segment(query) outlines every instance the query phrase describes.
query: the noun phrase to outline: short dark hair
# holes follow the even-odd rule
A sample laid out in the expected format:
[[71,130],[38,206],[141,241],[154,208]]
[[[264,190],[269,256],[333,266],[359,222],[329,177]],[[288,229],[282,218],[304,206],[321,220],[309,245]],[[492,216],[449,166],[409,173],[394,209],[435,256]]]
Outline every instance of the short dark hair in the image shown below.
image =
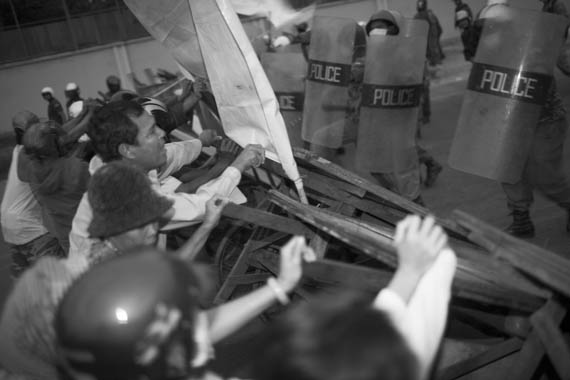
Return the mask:
[[51,120],[39,122],[30,126],[24,133],[22,140],[24,151],[29,157],[37,161],[43,161],[48,159],[52,159],[60,157],[64,155],[59,140],[65,133],[58,123]]
[[263,339],[261,357],[257,360],[253,378],[260,380],[374,380],[378,379],[393,380],[409,380],[416,379],[418,374],[418,362],[402,336],[395,328],[388,315],[372,307],[370,299],[351,293],[337,294],[326,296],[298,306],[269,328]]
[[139,117],[144,111],[143,107],[135,101],[131,100],[112,102],[105,105],[96,111],[88,127],[88,136],[90,137],[93,148],[104,162],[109,162],[123,158],[119,152],[119,146],[123,144],[136,145],[138,132],[138,126],[134,123],[130,117]]
[[12,119],[12,125],[15,133],[16,139],[16,145],[23,145],[23,136],[26,130],[32,125],[40,122],[39,118],[33,113],[27,110],[23,110],[15,114]]

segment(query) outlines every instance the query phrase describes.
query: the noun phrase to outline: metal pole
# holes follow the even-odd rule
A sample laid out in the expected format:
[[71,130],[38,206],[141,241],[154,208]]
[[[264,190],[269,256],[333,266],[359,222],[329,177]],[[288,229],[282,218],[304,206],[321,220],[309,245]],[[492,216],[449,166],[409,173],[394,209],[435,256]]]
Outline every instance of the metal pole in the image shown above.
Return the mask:
[[66,0],[61,0],[63,7],[63,8],[70,33],[74,49],[77,50],[79,49],[78,42],[73,28],[71,22],[71,18],[69,10],[66,3]]
[[8,0],[18,31],[23,44],[25,53],[28,58],[31,55],[22,30],[19,21],[16,10],[12,2],[12,0]]

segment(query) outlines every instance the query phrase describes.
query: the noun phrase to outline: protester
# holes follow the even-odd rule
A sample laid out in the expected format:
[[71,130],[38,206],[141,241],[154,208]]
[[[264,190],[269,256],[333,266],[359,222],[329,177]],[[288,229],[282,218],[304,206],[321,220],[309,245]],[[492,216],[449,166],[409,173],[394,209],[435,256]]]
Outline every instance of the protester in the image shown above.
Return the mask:
[[[174,226],[180,222],[200,223],[203,219],[206,201],[216,194],[231,198],[236,202],[246,202],[244,197],[237,188],[244,170],[262,163],[264,158],[264,152],[261,146],[253,145],[247,146],[228,168],[217,178],[203,185],[193,194],[175,192],[182,183],[171,175],[183,166],[192,162],[199,156],[202,147],[211,145],[216,139],[216,134],[206,130],[199,139],[165,144],[163,138],[165,133],[156,124],[154,117],[148,113],[135,101],[120,101],[107,104],[98,111],[89,127],[89,135],[97,156],[91,160],[90,167],[91,174],[105,164],[114,161],[123,160],[134,164],[149,174],[154,190],[174,200],[174,213],[169,226]],[[92,244],[87,230],[92,218],[92,210],[87,197],[83,196],[74,219],[70,239],[71,244],[70,255],[81,255],[88,251]]]
[[61,125],[63,125],[66,120],[66,116],[62,106],[60,102],[54,97],[54,93],[52,87],[44,87],[41,91],[42,96],[48,103],[48,107],[47,112],[49,121],[50,119]]
[[[23,137],[24,150],[20,152],[17,170],[18,175],[21,180],[30,184],[32,191],[42,208],[44,224],[49,232],[58,239],[59,243],[66,254],[69,249],[69,233],[71,229],[71,223],[81,198],[86,189],[89,178],[89,174],[87,164],[72,153],[67,151],[62,141],[67,136],[63,128],[52,121],[36,123],[28,129]],[[89,121],[84,120],[84,125]]]
[[29,184],[22,181],[18,175],[18,165],[20,153],[23,148],[22,142],[25,132],[33,125],[39,123],[39,118],[34,114],[28,111],[20,111],[13,117],[12,122],[16,138],[16,145],[13,150],[10,167],[1,205],[1,222],[3,237],[12,258],[11,273],[14,278],[18,276],[42,256],[61,256],[63,253],[56,238],[48,232],[44,226],[41,207],[35,198]]
[[83,102],[83,98],[80,95],[80,90],[77,84],[73,82],[71,82],[66,85],[65,90],[65,95],[67,100],[66,103],[66,108],[69,118],[72,118],[71,113],[71,107],[74,103],[79,102]]
[[416,216],[409,216],[398,224],[394,240],[398,256],[398,267],[388,286],[380,291],[373,303],[362,296],[339,294],[321,297],[299,305],[266,331],[255,365],[254,378],[258,380],[279,380],[300,379],[323,380],[377,380],[423,380],[428,379],[444,332],[456,263],[455,253],[447,246],[447,237],[441,228],[435,225],[432,216],[422,220]]
[[[80,275],[98,263],[141,245],[155,243],[157,236],[157,225],[168,219],[172,212],[173,201],[159,195],[151,189],[150,182],[145,173],[131,165],[120,162],[113,162],[95,173],[89,185],[88,196],[93,205],[93,219],[89,229],[90,234],[97,242],[89,253],[82,257],[83,261],[58,260],[51,258],[43,258],[22,276],[7,299],[0,323],[0,366],[16,374],[26,375],[33,379],[58,379],[56,368],[56,351],[54,343],[53,317],[57,306],[67,288]],[[216,196],[207,203],[204,222],[189,241],[180,250],[177,255],[186,260],[192,259],[201,248],[209,234],[218,222],[227,200]]]
[[[280,269],[277,278],[271,277],[265,286],[259,288],[247,295],[210,310],[201,311],[198,301],[205,285],[200,275],[201,269],[152,248],[136,249],[131,253],[105,262],[95,267],[74,283],[62,300],[55,318],[55,326],[61,359],[61,368],[70,378],[77,379],[86,375],[95,379],[139,379],[143,376],[151,380],[168,378],[172,376],[183,378],[212,378],[205,365],[213,354],[212,345],[233,333],[276,301],[288,303],[287,293],[292,291],[301,278],[303,260],[314,260],[314,253],[306,244],[303,237],[294,237],[281,250]],[[138,299],[137,307],[133,309],[126,299]]]

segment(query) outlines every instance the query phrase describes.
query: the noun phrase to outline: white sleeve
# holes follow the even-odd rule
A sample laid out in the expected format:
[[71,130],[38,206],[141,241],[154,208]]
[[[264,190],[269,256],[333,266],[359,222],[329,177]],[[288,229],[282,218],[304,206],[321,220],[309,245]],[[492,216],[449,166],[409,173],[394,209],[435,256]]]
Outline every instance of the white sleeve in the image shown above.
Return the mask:
[[161,169],[159,173],[159,179],[162,180],[178,170],[183,166],[193,162],[201,154],[202,144],[199,139],[193,139],[179,142],[169,143],[165,145],[167,160],[166,164]]
[[435,358],[442,339],[447,321],[452,282],[455,272],[457,259],[454,252],[446,248],[429,270],[424,274],[408,304],[408,313],[406,321],[407,326],[404,333],[413,351],[418,355],[420,366],[421,375],[420,379],[426,379]]
[[234,167],[230,166],[217,178],[210,181],[198,188],[195,194],[181,193],[171,193],[165,195],[174,201],[174,215],[170,222],[165,229],[173,228],[173,224],[180,222],[194,222],[198,223],[202,221],[205,213],[205,205],[208,200],[216,194],[226,197],[230,197],[235,203],[243,203],[245,198],[238,197],[236,200],[236,195],[241,194],[237,188],[241,178],[241,172]]
[[451,287],[456,267],[456,256],[452,250],[448,249],[441,252],[432,267],[422,276],[407,306],[397,294],[388,289],[383,289],[377,297],[374,303],[375,307],[387,313],[406,341],[411,349],[417,356],[420,368],[420,379],[426,379],[436,355],[442,339],[447,320],[449,303],[451,296]]

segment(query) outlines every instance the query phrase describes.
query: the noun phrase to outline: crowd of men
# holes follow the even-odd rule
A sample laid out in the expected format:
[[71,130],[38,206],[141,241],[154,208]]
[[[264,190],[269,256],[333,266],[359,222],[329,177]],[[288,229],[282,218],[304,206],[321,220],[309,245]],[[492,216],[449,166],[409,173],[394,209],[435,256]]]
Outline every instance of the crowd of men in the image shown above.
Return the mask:
[[[2,205],[2,230],[11,255],[14,286],[4,306],[0,322],[0,378],[13,379],[201,379],[219,378],[210,368],[214,345],[232,334],[277,302],[286,305],[303,275],[303,263],[317,259],[303,236],[295,236],[280,249],[279,273],[247,295],[209,309],[202,308],[203,297],[213,281],[204,262],[211,233],[224,234],[227,225],[220,223],[223,209],[230,202],[245,204],[248,199],[239,188],[243,173],[264,163],[264,148],[252,144],[241,149],[208,125],[197,138],[166,143],[173,128],[190,120],[199,101],[211,103],[212,94],[206,81],[187,82],[181,94],[167,104],[123,89],[117,77],[107,77],[108,91],[100,102],[81,98],[77,83],[66,85],[66,109],[54,98],[52,88],[43,88],[42,95],[48,103],[47,121],[28,111],[17,112],[12,119],[16,141]],[[423,380],[430,377],[445,328],[456,261],[445,232],[431,217],[408,216],[397,224],[393,239],[399,263],[390,283],[372,300],[358,294],[336,294],[293,307],[264,331],[264,349],[251,374],[254,379]],[[570,211],[570,188],[561,172],[561,149],[566,126],[565,113],[553,83],[542,115],[524,179],[518,184],[503,184],[515,217],[511,232],[522,237],[535,233],[528,214],[533,186]],[[373,172],[381,184],[419,203],[419,166],[422,158],[435,177],[441,169],[418,144],[413,130],[415,144],[409,154],[416,160],[406,169],[413,173],[404,179],[401,171]],[[418,0],[418,18],[429,21],[428,55],[423,52],[419,78],[428,75],[426,67],[440,64],[444,56],[439,43],[442,28],[425,0]],[[466,50],[475,49],[477,31],[491,7],[508,6],[505,1],[492,1],[474,20],[470,9],[460,0],[456,0],[456,26],[465,33]],[[397,12],[383,10],[373,15],[364,28],[367,35],[398,35],[405,22]],[[197,182],[193,172],[204,147],[214,147],[225,159],[221,169]],[[181,242],[168,251],[157,245],[160,233]],[[542,0],[546,12],[566,13],[558,0]],[[430,117],[424,112],[415,128]],[[540,179],[532,177],[543,168]]]

